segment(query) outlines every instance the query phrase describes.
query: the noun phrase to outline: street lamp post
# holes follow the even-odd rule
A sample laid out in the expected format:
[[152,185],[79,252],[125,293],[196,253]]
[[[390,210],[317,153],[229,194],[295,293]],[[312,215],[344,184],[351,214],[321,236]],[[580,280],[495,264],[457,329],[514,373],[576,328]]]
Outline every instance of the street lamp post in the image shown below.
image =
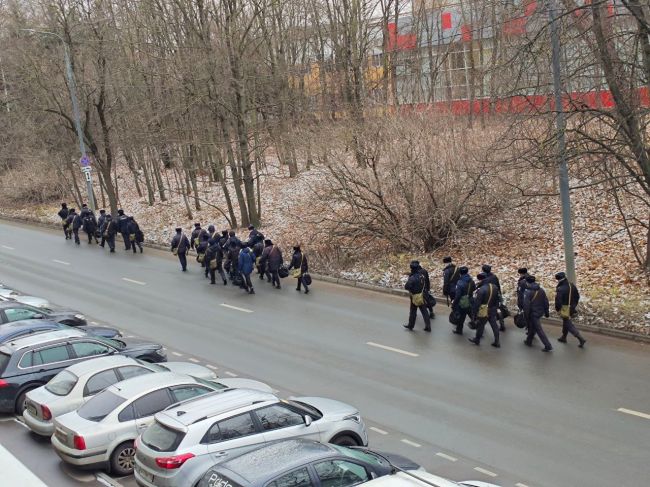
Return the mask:
[[78,101],[76,91],[76,85],[72,68],[68,43],[58,34],[51,32],[32,29],[20,29],[23,31],[56,37],[61,41],[64,47],[64,56],[66,68],[66,75],[68,80],[69,92],[72,104],[74,121],[81,155],[80,163],[81,169],[85,176],[88,196],[88,203],[93,212],[95,211],[95,203],[92,182],[90,161],[86,153],[86,149],[81,124]]

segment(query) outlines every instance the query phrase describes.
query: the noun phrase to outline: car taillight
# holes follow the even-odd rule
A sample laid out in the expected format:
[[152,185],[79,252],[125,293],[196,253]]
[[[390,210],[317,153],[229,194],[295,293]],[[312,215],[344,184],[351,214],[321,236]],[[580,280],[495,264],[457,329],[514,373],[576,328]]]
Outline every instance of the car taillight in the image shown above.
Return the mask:
[[0,379],[0,388],[8,387],[9,385],[9,383],[7,381]]
[[138,450],[137,449],[139,445],[139,437],[135,437],[137,438],[134,441],[134,450]]
[[156,458],[156,464],[160,467],[164,469],[175,469],[180,467],[188,460],[194,457],[195,455],[191,453],[169,457]]
[[51,412],[47,406],[43,405],[41,405],[41,410],[42,416],[44,420],[50,420],[52,419],[52,415]]
[[73,440],[73,444],[75,449],[78,450],[85,450],[86,448],[85,440],[82,436],[76,435],[74,435]]

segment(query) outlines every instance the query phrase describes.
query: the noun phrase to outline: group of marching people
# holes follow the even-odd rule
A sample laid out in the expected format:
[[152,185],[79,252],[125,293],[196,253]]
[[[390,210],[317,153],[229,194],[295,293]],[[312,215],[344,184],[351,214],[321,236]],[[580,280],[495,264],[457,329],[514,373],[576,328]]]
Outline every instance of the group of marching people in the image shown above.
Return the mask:
[[196,260],[202,267],[205,278],[209,278],[212,285],[216,284],[216,275],[220,275],[223,285],[227,285],[229,280],[232,284],[240,287],[250,294],[255,294],[251,276],[256,269],[260,281],[265,279],[276,289],[281,289],[281,279],[290,275],[297,279],[297,292],[304,288],[305,295],[309,293],[311,278],[308,271],[308,259],[299,244],[294,245],[292,258],[288,266],[284,264],[283,254],[280,247],[267,238],[252,225],[248,226],[249,234],[246,240],[240,239],[234,230],[217,231],[213,224],[203,229],[200,223],[195,223],[189,238],[180,226],[175,229],[176,233],[171,242],[171,250],[178,258],[183,272],[187,271],[187,257],[190,250],[196,251]]
[[62,203],[58,215],[61,219],[63,229],[66,240],[74,240],[76,245],[80,245],[79,231],[83,231],[87,236],[89,245],[94,242],[104,248],[107,243],[111,253],[115,253],[115,239],[118,234],[122,236],[126,251],[131,250],[136,254],[138,247],[141,254],[143,250],[144,235],[135,219],[131,216],[127,216],[121,208],[117,212],[115,220],[112,215],[103,209],[99,211],[100,217],[96,218],[95,214],[86,204],[82,204],[82,208],[78,214],[75,208],[68,208],[66,203]]

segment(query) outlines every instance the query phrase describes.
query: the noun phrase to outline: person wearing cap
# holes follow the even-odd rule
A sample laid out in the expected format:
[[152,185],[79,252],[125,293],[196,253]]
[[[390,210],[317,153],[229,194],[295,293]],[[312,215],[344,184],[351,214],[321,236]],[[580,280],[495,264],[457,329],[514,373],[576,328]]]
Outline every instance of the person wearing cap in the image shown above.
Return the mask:
[[249,234],[248,239],[246,245],[252,249],[254,248],[256,244],[263,242],[265,238],[263,234],[256,229],[253,225],[248,225]]
[[143,250],[144,235],[139,226],[139,225],[132,216],[128,216],[127,230],[129,234],[129,238],[132,250],[135,255],[136,251],[137,246],[142,254]]
[[100,209],[99,212],[100,215],[97,222],[97,225],[99,233],[101,239],[100,244],[101,247],[105,247],[105,243],[106,241],[104,235],[105,226],[106,218],[106,212],[104,209]]
[[265,245],[266,245],[261,257],[261,264],[265,269],[266,275],[269,280],[276,289],[281,289],[279,270],[283,263],[283,257],[281,249],[278,246],[273,244],[271,240],[265,240]]
[[91,209],[89,209],[87,204],[83,202],[81,210],[79,214],[82,220],[84,220],[87,216],[91,215],[95,216],[94,215]]
[[486,272],[482,272],[477,275],[478,285],[477,289],[474,295],[472,310],[472,316],[477,325],[475,337],[467,339],[479,347],[483,335],[486,323],[489,322],[493,332],[494,340],[491,345],[496,348],[500,348],[499,333],[499,328],[497,322],[497,311],[499,303],[497,286],[489,280]]
[[482,272],[486,275],[485,279],[490,283],[496,285],[498,292],[498,298],[497,317],[500,327],[500,331],[505,331],[505,323],[504,318],[501,313],[499,309],[503,302],[503,300],[500,283],[498,278],[492,271],[492,265],[484,264],[482,266]]
[[190,240],[190,247],[191,249],[195,249],[200,244],[200,240],[199,236],[203,230],[200,223],[198,223],[200,222],[194,223],[194,228],[191,233]]
[[[414,328],[418,309],[419,309],[425,324],[424,331],[431,332],[430,317],[426,300],[424,297],[425,287],[425,278],[419,270],[420,266],[418,261],[411,261],[410,266],[410,274],[404,288],[410,293],[410,303],[408,324],[402,325],[411,332]],[[418,296],[422,297],[422,301],[418,303]]]
[[88,243],[91,244],[94,237],[96,243],[99,243],[96,233],[98,228],[97,220],[93,212],[84,204],[84,207],[79,215],[82,221],[82,226],[83,230],[87,235],[88,239]]
[[68,215],[66,219],[66,226],[70,235],[70,239],[72,239],[72,235],[74,235],[75,244],[80,245],[79,230],[82,225],[81,219],[77,213],[75,208],[70,208]]
[[176,233],[171,242],[171,251],[177,255],[183,272],[187,272],[187,253],[190,248],[190,242],[187,236],[182,232],[182,228],[178,227],[175,229]]
[[524,295],[526,288],[526,278],[529,274],[528,275],[528,270],[525,266],[518,269],[518,275],[519,275],[516,288],[517,301],[517,305],[520,312],[523,311],[523,305]]
[[300,271],[296,273],[297,284],[296,291],[301,292],[301,286],[304,286],[305,294],[309,294],[309,289],[307,283],[303,279],[303,275],[308,272],[308,261],[306,256],[302,250],[300,244],[296,244],[293,248],[293,254],[292,259],[289,265],[288,270],[295,269]]
[[117,223],[113,219],[111,214],[107,214],[102,228],[102,248],[104,242],[108,243],[109,248],[111,253],[115,253],[115,238],[118,232]]
[[542,327],[541,320],[542,316],[549,318],[549,303],[548,298],[543,288],[536,282],[536,277],[529,274],[526,278],[527,287],[524,296],[524,304],[523,308],[528,327],[527,336],[524,342],[528,347],[532,346],[533,339],[537,334],[544,345],[543,352],[551,352],[553,349]]
[[445,266],[443,270],[443,284],[442,291],[447,300],[447,307],[450,303],[450,299],[453,303],[457,280],[460,278],[459,268],[452,262],[452,257],[443,257],[443,263]]
[[454,292],[454,298],[452,302],[452,312],[456,313],[459,317],[458,323],[453,333],[460,335],[462,335],[465,319],[470,315],[472,307],[472,298],[476,287],[474,282],[469,274],[469,270],[465,265],[458,268],[459,277]]
[[[205,254],[206,268],[208,271],[210,276],[211,284],[216,284],[216,274],[217,271],[222,279],[224,285],[227,285],[227,280],[223,270],[222,261],[223,263],[223,250],[219,243],[219,239],[213,237],[208,240],[208,247]],[[217,235],[215,231],[215,236]]]
[[128,227],[128,217],[122,209],[118,209],[118,213],[117,222],[118,230],[122,237],[125,247],[125,251],[131,250],[131,243],[129,238]]
[[69,234],[68,228],[66,224],[66,220],[69,214],[69,210],[66,203],[64,202],[62,203],[61,204],[61,208],[57,214],[61,219],[62,226],[64,231],[65,239],[67,240],[71,238]]
[[424,295],[429,314],[432,320],[435,316],[433,309],[436,304],[435,297],[431,294],[430,279],[428,271],[417,261],[412,261],[417,263],[418,267],[418,272],[424,276],[425,282],[425,288]]
[[575,315],[577,306],[580,299],[580,295],[576,285],[568,281],[565,272],[559,272],[555,274],[555,278],[558,282],[556,287],[555,304],[555,309],[560,315],[563,321],[562,334],[558,341],[562,343],[567,343],[567,337],[569,333],[578,339],[580,348],[583,348],[586,341],[581,335],[579,331],[573,323],[571,318]]
[[237,236],[235,230],[230,230],[228,234],[228,238],[224,246],[227,258],[226,265],[226,269],[229,273],[231,280],[233,280],[239,276],[240,276],[239,265],[239,253],[244,246],[241,240]]

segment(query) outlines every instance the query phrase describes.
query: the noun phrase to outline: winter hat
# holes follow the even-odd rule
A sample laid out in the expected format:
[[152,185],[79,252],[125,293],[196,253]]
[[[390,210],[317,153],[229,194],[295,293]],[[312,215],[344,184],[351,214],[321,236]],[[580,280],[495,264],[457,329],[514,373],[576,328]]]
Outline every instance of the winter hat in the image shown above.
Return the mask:
[[194,223],[194,225],[197,229],[198,228],[202,225],[201,224],[197,222],[198,223]]
[[87,204],[83,203],[82,206],[82,208],[87,208]]
[[528,273],[528,269],[524,267],[522,267],[518,269],[518,273],[521,274],[526,274]]
[[452,258],[448,256],[443,258],[443,263],[450,263],[452,262]]
[[459,272],[461,275],[465,275],[468,274],[469,270],[468,267],[464,266],[463,266],[459,268]]
[[412,260],[410,263],[410,268],[413,269],[417,269],[421,266],[420,265],[419,261],[415,260]]
[[255,227],[253,225],[249,225],[247,228],[249,229],[247,230],[253,230]]
[[103,209],[102,208],[99,212],[101,213],[99,214],[104,214],[107,212]]
[[555,279],[559,281],[567,278],[565,272],[559,272],[555,274]]
[[487,275],[483,272],[482,272],[478,274],[477,277],[478,280],[482,280],[486,279]]
[[118,209],[118,215],[120,215],[120,216],[124,214],[124,210],[122,209]]
[[266,246],[270,246],[273,245],[272,240],[270,239],[265,239],[264,242]]
[[529,276],[526,276],[526,282],[531,283],[535,283],[536,281],[536,280],[535,276],[531,275],[527,275]]
[[181,233],[182,232],[182,228],[180,227],[176,227],[175,230],[177,233]]
[[483,272],[488,273],[490,273],[492,268],[491,267],[491,266],[487,264],[483,264],[482,267]]
[[212,233],[216,230],[215,229],[214,225],[209,225],[208,230],[211,234]]
[[62,208],[66,208],[67,207],[67,203],[63,203],[65,202],[61,203]]
[[232,230],[229,232],[229,236],[232,237],[236,236],[235,232],[236,231]]
[[228,231],[226,230],[222,230],[221,232],[224,237],[228,236]]

